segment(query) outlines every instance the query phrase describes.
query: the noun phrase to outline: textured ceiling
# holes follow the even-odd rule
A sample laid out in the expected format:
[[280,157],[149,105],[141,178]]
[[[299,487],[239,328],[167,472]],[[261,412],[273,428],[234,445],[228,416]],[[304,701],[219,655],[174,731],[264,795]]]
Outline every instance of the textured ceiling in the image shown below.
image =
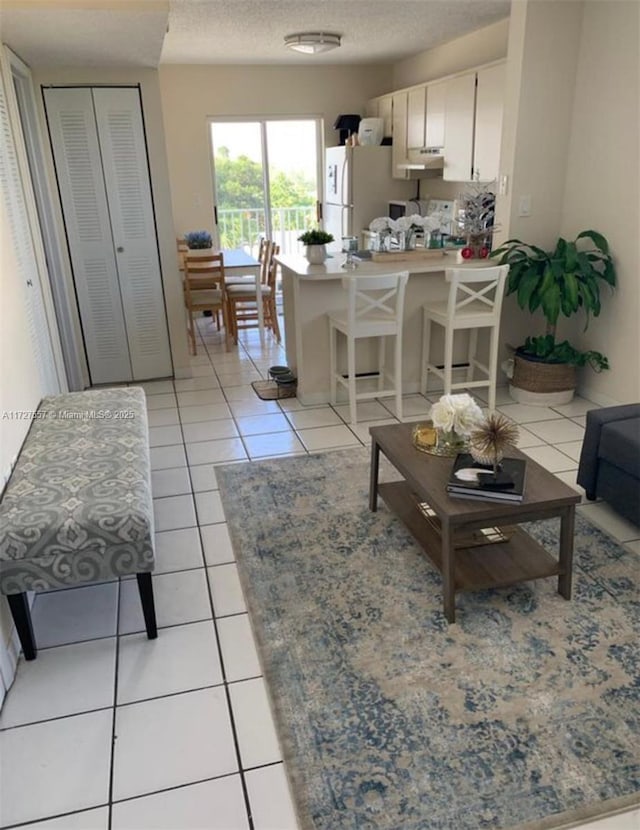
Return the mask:
[[[508,16],[511,0],[171,0],[168,31],[162,53],[161,63],[242,63],[263,64],[378,63],[394,61],[430,48]],[[311,56],[296,54],[283,46],[284,35],[303,31],[325,31],[342,35],[342,47],[328,53]]]
[[[0,35],[32,67],[48,65],[121,67],[132,66],[155,67],[158,63],[227,64],[289,64],[384,63],[410,56],[506,17],[510,9],[510,0],[0,0]],[[326,31],[342,35],[342,47],[323,55],[301,55],[284,48],[284,35],[305,31]]]
[[0,0],[0,31],[2,42],[8,44],[29,66],[157,67],[167,26],[169,3],[152,0],[140,0],[129,2],[94,0],[21,0]]

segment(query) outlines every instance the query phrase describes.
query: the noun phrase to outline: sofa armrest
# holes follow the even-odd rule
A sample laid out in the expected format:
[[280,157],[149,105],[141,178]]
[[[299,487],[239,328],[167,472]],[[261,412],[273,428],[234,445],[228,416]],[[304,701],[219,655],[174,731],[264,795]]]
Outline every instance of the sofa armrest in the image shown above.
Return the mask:
[[619,406],[588,410],[586,417],[586,427],[582,446],[577,478],[577,483],[584,488],[589,499],[595,499],[598,467],[598,453],[602,429],[607,423],[634,418],[640,418],[640,404],[629,404]]

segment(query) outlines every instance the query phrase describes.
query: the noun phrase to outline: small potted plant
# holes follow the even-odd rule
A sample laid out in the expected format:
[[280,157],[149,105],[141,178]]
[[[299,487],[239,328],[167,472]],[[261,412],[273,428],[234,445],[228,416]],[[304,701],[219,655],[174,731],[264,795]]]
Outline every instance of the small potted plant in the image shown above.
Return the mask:
[[310,264],[322,264],[326,258],[326,244],[334,241],[333,235],[320,229],[312,229],[305,232],[298,237],[298,241],[302,242],[306,247],[305,255]]
[[576,385],[576,368],[588,365],[597,372],[609,368],[607,357],[596,351],[578,351],[566,340],[558,342],[555,337],[559,315],[569,317],[583,309],[586,315],[586,329],[591,315],[598,316],[601,310],[600,287],[603,283],[612,288],[616,285],[616,274],[606,238],[596,231],[587,230],[578,234],[574,242],[559,238],[554,250],[549,252],[515,239],[508,240],[491,254],[501,264],[510,265],[506,294],[516,294],[519,306],[532,312],[540,308],[547,322],[545,335],[528,337],[515,353],[510,391],[516,401],[543,405],[567,403],[572,399]]
[[212,236],[207,230],[197,230],[185,234],[184,238],[188,248],[191,250],[197,250],[210,249],[212,246]]

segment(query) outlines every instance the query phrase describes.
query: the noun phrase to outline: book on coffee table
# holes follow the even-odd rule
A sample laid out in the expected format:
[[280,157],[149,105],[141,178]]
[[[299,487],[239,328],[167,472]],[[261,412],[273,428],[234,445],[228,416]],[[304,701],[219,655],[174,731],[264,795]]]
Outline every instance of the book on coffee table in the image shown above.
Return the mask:
[[469,453],[459,453],[455,459],[447,486],[447,492],[452,497],[494,501],[521,502],[524,494],[526,471],[526,463],[523,459],[509,458],[503,458],[495,475],[492,467],[487,466],[477,463]]

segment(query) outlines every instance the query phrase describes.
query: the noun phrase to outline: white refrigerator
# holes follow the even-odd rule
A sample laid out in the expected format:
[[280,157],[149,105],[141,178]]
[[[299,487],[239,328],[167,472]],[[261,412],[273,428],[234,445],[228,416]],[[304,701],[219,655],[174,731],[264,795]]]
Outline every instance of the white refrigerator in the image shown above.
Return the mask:
[[413,198],[416,183],[392,178],[391,146],[359,146],[355,147],[337,146],[325,150],[325,172],[323,214],[324,229],[333,235],[335,241],[326,247],[331,251],[341,251],[343,236],[356,236],[360,239],[361,231],[367,229],[372,219],[381,216],[388,216],[390,200]]

